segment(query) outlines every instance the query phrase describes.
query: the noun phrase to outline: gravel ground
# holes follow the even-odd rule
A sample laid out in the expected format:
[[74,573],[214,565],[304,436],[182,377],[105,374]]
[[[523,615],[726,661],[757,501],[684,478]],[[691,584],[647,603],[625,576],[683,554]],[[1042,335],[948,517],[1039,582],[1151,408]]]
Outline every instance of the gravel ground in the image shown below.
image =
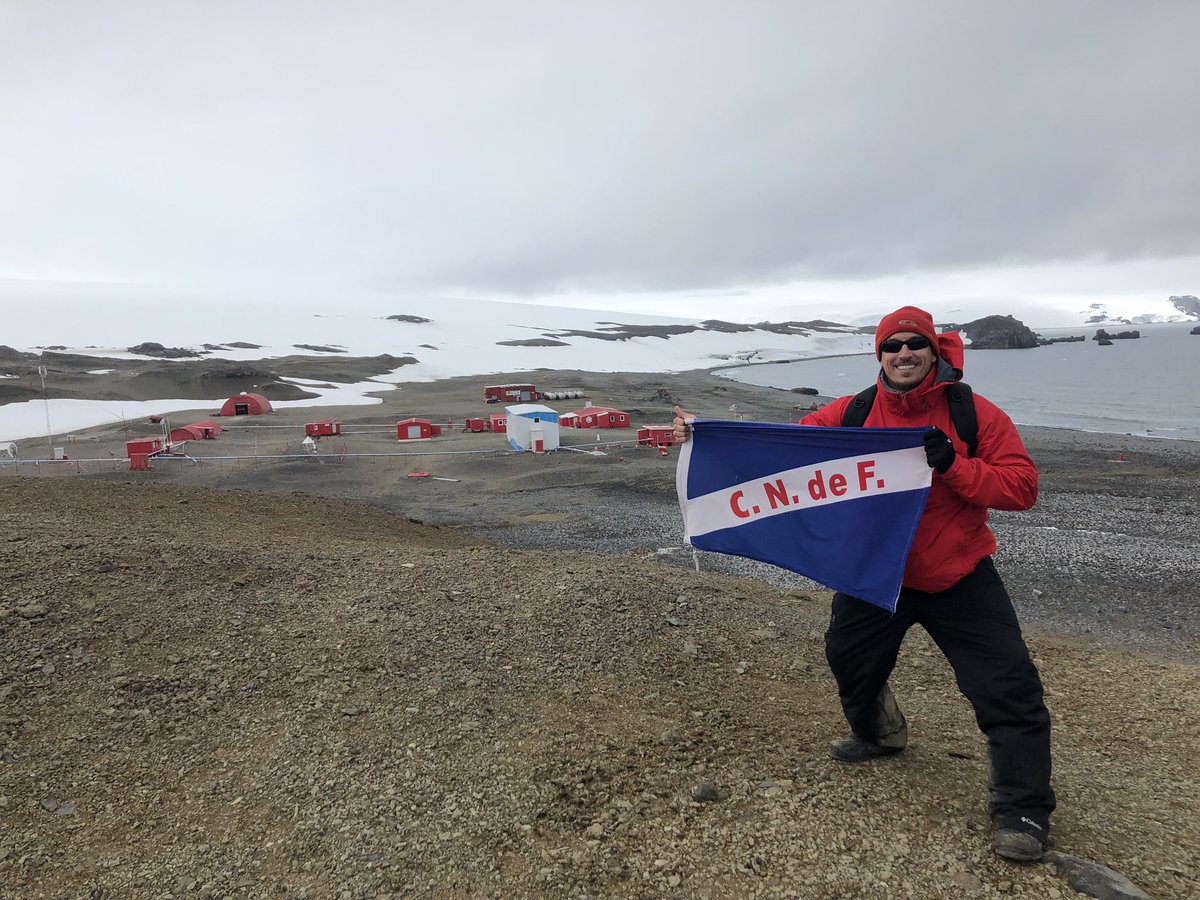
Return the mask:
[[[997,562],[1024,623],[1033,628],[1084,639],[1106,649],[1148,653],[1179,660],[1200,661],[1200,620],[1195,588],[1200,582],[1200,483],[1200,444],[1101,436],[1029,427],[1021,430],[1041,469],[1041,497],[1032,511],[993,513],[992,524],[999,543]],[[760,579],[783,588],[820,589],[819,585],[781,569],[750,560],[693,550],[681,546],[681,527],[673,481],[663,477],[642,477],[634,483],[602,486],[602,502],[591,502],[579,492],[558,490],[543,511],[554,517],[473,531],[516,548],[655,554],[663,564]]]
[[[1076,893],[1049,865],[1013,866],[992,856],[985,805],[986,750],[937,650],[918,634],[907,643],[894,684],[913,726],[910,750],[877,766],[843,767],[824,758],[825,742],[843,728],[820,644],[828,607],[824,594],[778,590],[757,580],[668,570],[653,559],[477,546],[460,530],[418,526],[383,512],[302,495],[204,491],[177,486],[2,480],[0,563],[10,578],[0,597],[0,895],[30,897],[346,897],[407,896],[820,897],[1070,897]],[[1054,721],[1059,849],[1110,865],[1158,897],[1187,897],[1200,873],[1195,668],[1109,653],[1035,634],[1030,642],[1044,675]]]
[[[1060,864],[1010,865],[992,855],[986,811],[987,750],[940,654],[920,632],[907,640],[893,684],[910,720],[911,748],[880,764],[846,768],[825,758],[825,743],[844,729],[822,648],[829,593],[737,560],[704,554],[699,575],[679,544],[672,461],[650,451],[615,450],[611,455],[432,459],[418,464],[455,481],[409,480],[395,462],[352,465],[283,455],[276,464],[57,477],[51,469],[0,483],[0,864],[0,897],[553,897],[1048,898],[1079,896]],[[1054,721],[1057,849],[1113,867],[1154,897],[1192,897],[1200,880],[1200,690],[1196,676],[1196,446],[1036,429],[1024,433],[1043,473],[1043,498],[1031,513],[997,515],[1001,568],[1020,607]],[[645,402],[647,420],[660,420],[675,398],[712,397],[769,421],[786,418],[790,396],[722,386],[699,373],[662,384],[599,377],[607,399]],[[410,390],[406,402],[478,403],[466,382]]]

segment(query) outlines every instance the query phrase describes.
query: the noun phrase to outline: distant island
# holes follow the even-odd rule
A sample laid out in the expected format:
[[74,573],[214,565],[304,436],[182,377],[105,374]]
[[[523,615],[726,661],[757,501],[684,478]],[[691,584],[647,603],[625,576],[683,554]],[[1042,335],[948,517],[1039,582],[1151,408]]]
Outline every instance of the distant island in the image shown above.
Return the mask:
[[1039,346],[1039,337],[1022,322],[1011,316],[991,315],[957,326],[957,328],[969,341],[968,348],[973,349],[1025,349]]
[[1139,330],[1124,331],[1112,334],[1103,329],[1098,329],[1093,337],[1101,346],[1110,345],[1115,340],[1122,340],[1139,339],[1141,336]]

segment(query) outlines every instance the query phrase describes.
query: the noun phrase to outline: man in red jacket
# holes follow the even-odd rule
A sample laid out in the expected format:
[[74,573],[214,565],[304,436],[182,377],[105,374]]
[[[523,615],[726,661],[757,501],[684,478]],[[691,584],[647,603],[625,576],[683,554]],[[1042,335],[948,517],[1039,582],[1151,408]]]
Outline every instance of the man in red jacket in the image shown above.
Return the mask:
[[[905,633],[914,623],[923,626],[953,667],[960,690],[972,704],[979,727],[987,737],[991,762],[990,810],[996,829],[993,849],[1003,857],[1023,862],[1041,859],[1049,838],[1049,817],[1057,802],[1051,786],[1050,722],[1040,678],[1023,639],[1014,608],[992,560],[997,541],[987,525],[988,509],[1025,510],[1037,499],[1038,473],[1009,417],[987,399],[974,394],[979,433],[976,456],[971,458],[952,421],[945,390],[962,375],[963,343],[957,332],[938,334],[930,314],[910,305],[884,316],[876,331],[876,353],[881,365],[875,397],[865,427],[933,427],[925,436],[926,459],[936,473],[908,558],[900,597],[894,614],[852,596],[835,593],[825,649],[851,734],[829,745],[830,757],[850,764],[898,754],[907,744],[907,725],[888,684]],[[853,396],[845,396],[806,416],[801,425],[839,427]],[[676,440],[687,440],[689,415],[676,408]]]

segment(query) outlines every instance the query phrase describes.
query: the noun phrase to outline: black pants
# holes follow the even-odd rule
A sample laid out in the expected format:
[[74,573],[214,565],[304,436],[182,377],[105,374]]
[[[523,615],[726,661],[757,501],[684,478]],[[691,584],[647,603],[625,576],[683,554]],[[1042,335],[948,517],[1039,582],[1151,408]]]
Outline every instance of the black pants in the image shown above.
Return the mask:
[[885,690],[906,631],[914,622],[924,628],[951,664],[960,690],[972,705],[979,728],[987,737],[992,768],[990,810],[999,827],[1019,827],[1022,816],[1045,828],[1056,803],[1051,785],[1050,722],[1037,669],[1030,658],[1013,606],[990,557],[983,559],[973,572],[948,589],[935,595],[903,588],[895,614],[840,592],[833,599],[831,622],[826,635],[826,656],[838,684],[842,707],[852,730],[866,741],[880,737],[880,694]]

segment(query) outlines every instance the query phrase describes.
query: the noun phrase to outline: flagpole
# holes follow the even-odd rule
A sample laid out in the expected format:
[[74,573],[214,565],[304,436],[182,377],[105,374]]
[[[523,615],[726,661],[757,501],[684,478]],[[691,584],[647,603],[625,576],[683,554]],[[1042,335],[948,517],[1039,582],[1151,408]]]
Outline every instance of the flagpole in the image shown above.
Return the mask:
[[47,368],[43,365],[38,365],[38,373],[40,378],[43,395],[45,413],[49,454],[48,459],[54,459],[52,435],[47,392],[46,394],[45,376],[47,372]]

